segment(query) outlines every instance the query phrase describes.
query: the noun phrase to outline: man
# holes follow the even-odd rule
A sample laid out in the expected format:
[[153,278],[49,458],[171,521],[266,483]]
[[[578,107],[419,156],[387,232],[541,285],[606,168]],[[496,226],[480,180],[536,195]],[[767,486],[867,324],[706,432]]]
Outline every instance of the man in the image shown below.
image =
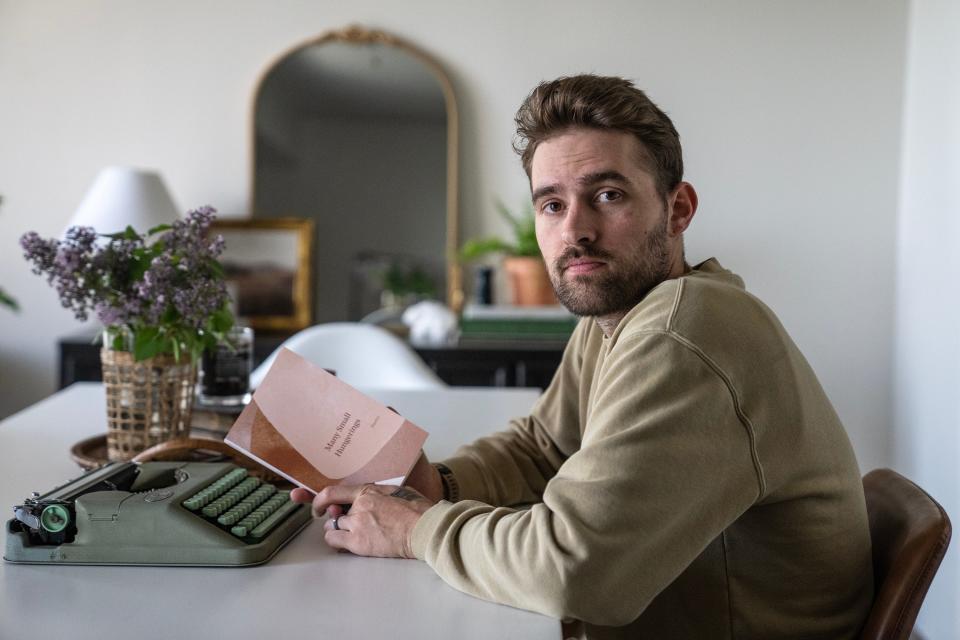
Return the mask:
[[[696,191],[682,179],[682,157],[678,134],[665,114],[627,80],[579,75],[539,85],[517,113],[518,149],[531,184],[538,240],[560,302],[583,318],[571,337],[558,372],[528,418],[513,422],[509,431],[481,439],[435,469],[421,460],[408,482],[412,488],[331,487],[315,497],[314,511],[328,513],[326,542],[358,554],[415,557],[426,561],[449,584],[472,595],[562,618],[571,630],[589,638],[856,638],[872,599],[870,539],[859,471],[846,434],[814,374],[771,311],[744,290],[743,281],[713,259],[691,268],[684,260],[683,235],[698,208]],[[346,516],[338,504],[353,503]]]

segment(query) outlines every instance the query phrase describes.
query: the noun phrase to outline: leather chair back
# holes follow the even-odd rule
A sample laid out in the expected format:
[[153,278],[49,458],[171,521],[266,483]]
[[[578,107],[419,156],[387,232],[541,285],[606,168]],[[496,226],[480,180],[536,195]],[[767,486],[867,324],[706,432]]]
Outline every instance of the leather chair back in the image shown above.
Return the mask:
[[875,599],[860,638],[864,640],[908,640],[915,623],[917,615],[933,578],[941,563],[951,536],[950,520],[943,508],[916,484],[890,469],[876,469],[864,476],[863,481],[871,535],[875,590]]

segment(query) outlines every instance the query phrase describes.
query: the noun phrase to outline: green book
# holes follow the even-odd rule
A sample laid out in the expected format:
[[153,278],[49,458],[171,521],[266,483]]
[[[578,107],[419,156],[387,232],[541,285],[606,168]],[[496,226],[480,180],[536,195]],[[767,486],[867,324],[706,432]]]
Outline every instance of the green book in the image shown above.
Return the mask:
[[565,337],[570,335],[576,325],[576,320],[525,320],[463,319],[461,323],[461,334],[465,335],[478,333],[491,334],[547,335],[554,337]]
[[566,342],[578,322],[578,318],[560,306],[537,307],[502,305],[483,306],[479,305],[467,305],[460,322],[461,336],[462,340],[507,341]]

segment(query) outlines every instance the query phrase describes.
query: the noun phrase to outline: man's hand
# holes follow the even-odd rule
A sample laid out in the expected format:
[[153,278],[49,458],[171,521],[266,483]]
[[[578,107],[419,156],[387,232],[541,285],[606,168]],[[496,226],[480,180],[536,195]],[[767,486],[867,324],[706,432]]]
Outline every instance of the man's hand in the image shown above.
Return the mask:
[[[358,555],[368,556],[413,558],[411,539],[413,529],[419,519],[434,503],[409,486],[401,487],[367,484],[356,486],[335,485],[325,488],[315,497],[308,491],[297,488],[291,494],[291,500],[303,503],[310,502],[312,498],[314,516],[319,517],[325,513],[331,517],[324,525],[326,542],[334,548],[347,550]],[[352,504],[348,514],[344,514],[341,505]]]
[[[433,503],[439,502],[443,497],[443,487],[439,472],[428,460],[425,454],[421,449],[420,456],[406,479],[406,486],[413,488]],[[297,488],[291,492],[291,499],[295,502],[306,504],[312,502],[315,494],[305,489]],[[326,509],[326,514],[332,519],[344,513],[340,504],[334,504]]]

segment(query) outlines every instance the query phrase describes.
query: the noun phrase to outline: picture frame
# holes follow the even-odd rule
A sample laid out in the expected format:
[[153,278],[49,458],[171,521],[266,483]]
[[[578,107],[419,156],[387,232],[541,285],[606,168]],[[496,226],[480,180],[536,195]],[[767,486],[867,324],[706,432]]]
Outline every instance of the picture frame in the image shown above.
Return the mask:
[[212,222],[211,233],[222,235],[226,246],[220,257],[235,313],[239,321],[257,330],[282,331],[295,331],[312,325],[312,257],[314,233],[313,220],[294,218],[256,219],[221,219]]

